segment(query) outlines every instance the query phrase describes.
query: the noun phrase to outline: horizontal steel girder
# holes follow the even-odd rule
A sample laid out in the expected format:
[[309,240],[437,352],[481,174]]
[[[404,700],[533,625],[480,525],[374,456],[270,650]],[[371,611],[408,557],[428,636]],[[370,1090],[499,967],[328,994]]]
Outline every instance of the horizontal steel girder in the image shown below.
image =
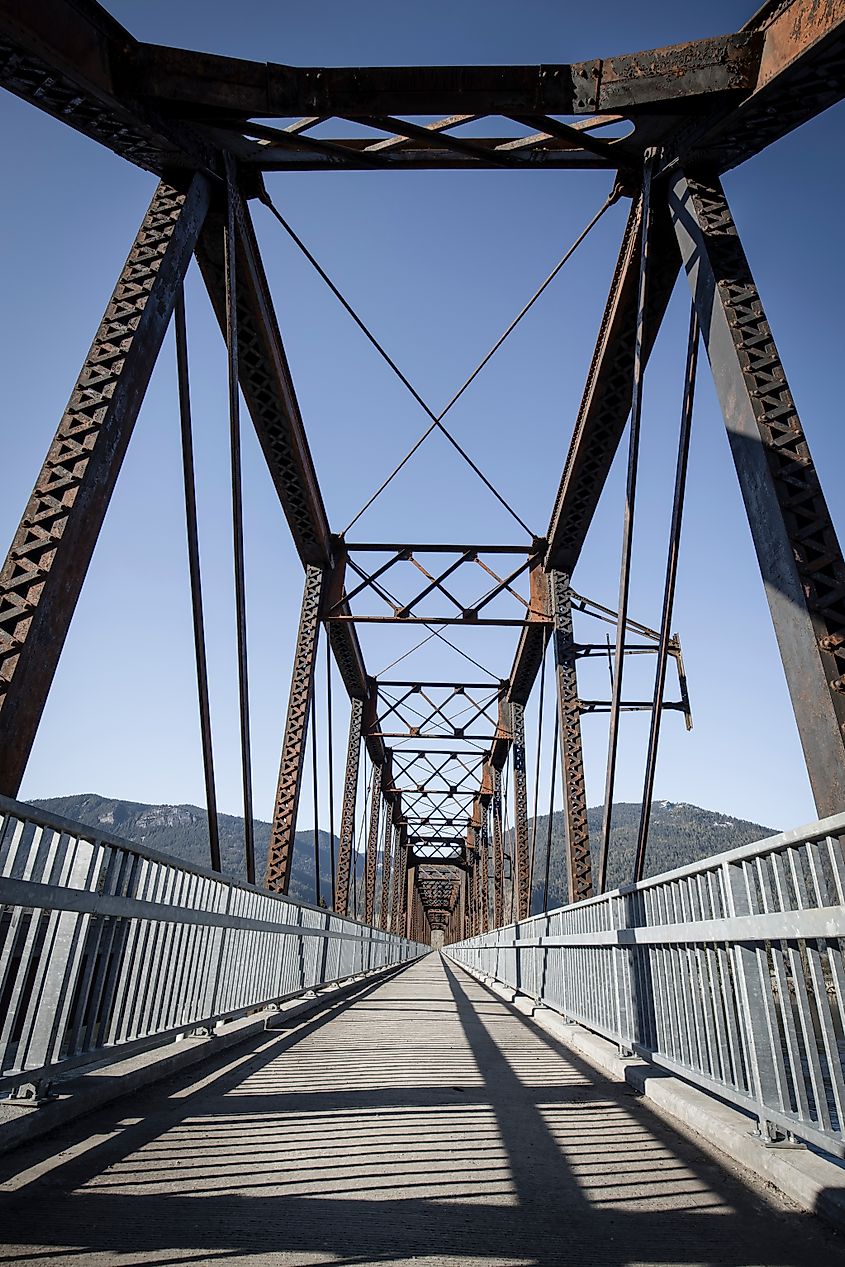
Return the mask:
[[[220,150],[229,149],[243,160],[271,168],[494,166],[600,166],[613,161],[596,140],[582,139],[548,116],[617,114],[636,119],[635,144],[619,144],[621,166],[646,146],[662,142],[670,152],[734,165],[842,96],[841,32],[845,18],[842,0],[797,0],[762,11],[739,32],[678,45],[570,64],[504,67],[290,67],[141,43],[95,2],[0,0],[0,83],[138,165],[160,173],[180,164],[219,171]],[[414,125],[380,143],[357,136],[328,140],[307,135],[308,124],[330,117],[400,128],[400,115],[446,116],[436,128]],[[450,137],[453,116],[511,116],[548,134],[540,139]],[[305,121],[263,146],[237,132],[259,117]]]

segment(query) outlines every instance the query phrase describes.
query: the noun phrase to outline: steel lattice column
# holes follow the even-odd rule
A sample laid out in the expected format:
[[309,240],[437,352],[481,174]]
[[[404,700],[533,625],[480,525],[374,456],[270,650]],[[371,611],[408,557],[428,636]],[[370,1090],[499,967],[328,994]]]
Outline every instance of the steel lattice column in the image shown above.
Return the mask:
[[371,802],[370,819],[365,862],[365,893],[364,922],[371,926],[374,922],[378,843],[381,805],[381,768],[374,765],[371,780]]
[[394,830],[390,813],[390,806],[385,804],[385,821],[382,851],[381,895],[379,917],[379,927],[384,931],[389,930],[389,909],[391,874],[392,846]]
[[492,767],[493,795],[491,806],[494,882],[494,927],[501,927],[504,921],[504,860],[502,819],[501,772]]
[[480,932],[487,932],[489,928],[489,871],[488,860],[489,842],[485,820],[480,829],[476,829],[476,838],[479,844],[480,854],[481,921]]
[[593,889],[582,743],[580,702],[578,694],[573,624],[569,579],[565,573],[554,569],[548,578],[554,630],[557,705],[559,722],[561,771],[563,794],[569,902],[579,901],[592,896]]
[[313,693],[318,641],[320,604],[324,576],[321,568],[310,564],[306,569],[306,578],[296,645],[272,827],[268,853],[265,884],[268,889],[282,893],[288,893],[291,872],[297,813],[300,794],[310,710]]
[[403,852],[402,842],[405,834],[405,828],[399,827],[394,834],[394,851],[392,883],[392,893],[389,925],[391,932],[396,933],[400,932],[401,875]]
[[209,206],[209,185],[205,176],[195,175],[186,193],[162,181],[159,185],[131,249],[35,485],[0,576],[0,793],[16,796],[72,618],[158,352]]
[[845,564],[807,443],[766,316],[721,185],[715,176],[680,175],[673,181],[669,196],[670,208],[722,408],[819,815],[823,816],[843,810],[845,797]]
[[527,918],[530,910],[531,864],[528,821],[527,784],[524,725],[524,708],[521,704],[511,703],[513,747],[514,834],[515,840],[516,867],[517,919],[521,920]]
[[347,757],[344,785],[336,887],[336,909],[338,914],[346,916],[348,912],[350,882],[355,830],[355,818],[362,729],[363,703],[360,699],[352,699],[350,717]]
[[409,847],[405,842],[407,837],[403,834],[400,852],[399,875],[399,908],[396,931],[401,935],[407,936],[407,926],[409,907],[408,899],[409,887],[409,878],[411,871],[409,864]]

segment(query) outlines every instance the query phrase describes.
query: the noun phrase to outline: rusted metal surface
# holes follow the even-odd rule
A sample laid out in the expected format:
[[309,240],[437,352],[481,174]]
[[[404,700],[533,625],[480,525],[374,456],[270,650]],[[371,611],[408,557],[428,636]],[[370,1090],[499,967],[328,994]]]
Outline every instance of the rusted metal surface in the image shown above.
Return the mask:
[[725,92],[748,92],[756,81],[761,43],[755,33],[741,33],[579,63],[537,66],[294,67],[149,45],[140,46],[133,58],[136,69],[134,88],[145,99],[167,104],[189,117],[211,123],[221,119],[353,117],[357,119],[399,115],[586,114],[609,112],[634,113],[641,109],[674,111],[678,100]]
[[14,796],[17,792],[76,605],[156,358],[208,207],[209,185],[204,176],[196,175],[185,190],[163,183],[158,187],[125,264],[49,450],[0,575],[0,793]]
[[273,819],[268,850],[265,884],[270,891],[287,893],[289,889],[297,814],[305,759],[306,738],[313,695],[317,656],[320,602],[324,579],[322,568],[308,564],[295,650]]
[[355,840],[357,792],[363,719],[363,702],[354,698],[351,703],[348,742],[343,793],[336,887],[336,911],[345,916],[348,912],[351,873]]
[[556,570],[550,574],[550,587],[554,620],[554,646],[558,728],[563,796],[563,809],[569,901],[578,901],[592,896],[592,872],[581,729],[581,703],[578,692],[571,596],[568,576]]
[[389,927],[389,913],[391,882],[391,872],[393,853],[393,842],[396,829],[393,824],[391,816],[385,808],[382,851],[380,905],[379,910],[379,926],[383,931],[387,931]]
[[[639,240],[640,200],[633,201],[609,295],[549,527],[546,566],[572,574],[619,445],[631,407],[639,266]],[[646,364],[678,274],[680,259],[665,204],[656,199],[652,230],[652,255],[646,311],[642,336],[642,355]]]
[[794,710],[814,797],[820,816],[839,811],[845,798],[845,563],[803,429],[757,288],[720,183],[714,176],[682,174],[671,184],[670,207],[722,409]]
[[365,887],[364,922],[372,926],[375,922],[375,907],[377,863],[381,806],[381,769],[374,765],[371,776],[370,793],[370,818],[365,857]]
[[510,705],[513,752],[513,766],[512,775],[514,818],[514,841],[516,864],[517,919],[527,918],[530,912],[531,876],[531,857],[528,818],[527,774],[523,707],[517,704]]
[[[248,207],[241,196],[237,198],[236,213],[239,233],[237,242],[239,362],[239,382],[272,480],[289,525],[294,543],[302,562],[328,566],[332,553],[330,530],[298,402]],[[213,207],[197,246],[197,258],[221,331],[226,331],[223,207]]]
[[[141,43],[96,3],[77,4],[69,0],[2,0],[0,7],[0,83],[130,160],[159,174],[178,165],[217,171],[223,150],[259,170],[299,169],[508,168],[625,166],[632,152],[659,143],[683,157],[705,148],[711,160],[734,164],[840,97],[842,90],[842,0],[796,0],[733,34],[577,63],[533,66],[387,67],[291,67]],[[585,124],[611,113],[635,122],[633,139],[604,145],[549,116],[583,115]],[[384,138],[313,136],[310,129],[332,118],[382,128]],[[469,138],[451,133],[467,119],[489,118],[491,135]],[[522,137],[495,135],[501,116],[517,119],[532,130]],[[285,128],[260,123],[261,118],[298,120]]]

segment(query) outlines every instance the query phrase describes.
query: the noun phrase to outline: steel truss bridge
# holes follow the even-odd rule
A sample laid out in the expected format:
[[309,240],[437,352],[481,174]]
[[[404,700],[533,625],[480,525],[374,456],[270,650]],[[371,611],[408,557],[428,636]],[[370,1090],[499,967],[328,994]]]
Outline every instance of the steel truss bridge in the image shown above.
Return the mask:
[[[843,925],[845,801],[845,563],[799,416],[720,177],[841,99],[845,90],[845,5],[838,0],[771,0],[735,34],[575,64],[480,67],[291,67],[141,43],[92,0],[0,1],[0,80],[9,91],[159,178],[0,573],[0,1014],[0,1086],[21,1098],[113,1049],[133,1053],[156,1039],[244,1016],[305,989],[417,959],[433,944],[466,968],[524,991],[607,1038],[755,1114],[772,1138],[785,1132],[841,1153],[845,1118]],[[156,360],[171,322],[175,325],[191,589],[210,848],[208,869],[187,867],[15,801],[73,615]],[[613,190],[574,245],[442,413],[429,407],[271,201],[263,174],[288,171],[547,170],[607,170]],[[671,625],[699,346],[715,381],[820,821],[809,828],[667,876],[644,880],[661,716],[672,709],[691,719],[681,645]],[[521,544],[366,541],[328,519],[250,211],[256,200],[266,205],[427,414],[427,435],[438,429],[517,521]],[[446,414],[608,207],[623,200],[629,213],[546,535],[533,535],[450,432]],[[199,563],[184,278],[195,260],[223,334],[228,370],[246,884],[222,877]],[[244,401],[303,568],[304,584],[266,871],[257,885],[253,823],[240,444]],[[664,598],[656,629],[628,611],[644,374],[672,293],[689,286],[690,319]],[[435,681],[415,673],[409,652],[375,676],[364,659],[360,633],[369,624],[419,629],[422,641],[491,628],[513,629],[512,662]],[[549,912],[550,839],[538,850],[536,774],[526,762],[525,711],[547,664],[554,681],[555,776],[562,796],[568,906]],[[632,883],[622,894],[607,892],[620,714],[648,711],[650,734]],[[612,611],[572,588],[572,578],[610,469],[627,435],[627,484],[617,607]],[[329,765],[331,892],[321,891],[317,824],[314,907],[288,897],[303,780]],[[580,737],[583,715],[609,715],[604,815],[593,865]],[[587,700],[579,688],[579,664],[606,646],[576,639],[572,613],[613,628],[610,697]],[[347,763],[334,823],[332,681],[348,699]],[[654,657],[654,693],[646,700],[626,694],[624,667],[632,654]],[[318,716],[327,718],[328,752],[317,753]]]

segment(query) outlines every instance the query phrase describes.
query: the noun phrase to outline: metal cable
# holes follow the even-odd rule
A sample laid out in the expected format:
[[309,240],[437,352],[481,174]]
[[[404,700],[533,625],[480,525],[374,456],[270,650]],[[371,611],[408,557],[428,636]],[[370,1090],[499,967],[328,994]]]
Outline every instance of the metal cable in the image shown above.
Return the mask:
[[196,491],[190,401],[190,390],[184,286],[180,285],[177,291],[175,307],[175,330],[186,526],[197,682],[211,867],[216,872],[221,872],[221,864],[211,724],[198,534]]
[[341,535],[349,531],[434,429],[439,428],[448,441],[452,444],[488,489],[521,527],[531,536],[536,536],[462,448],[441,421],[441,416],[436,415],[367,326],[297,234],[280,213],[265,190],[262,200],[292,240],[297,246],[375,349],[397,376],[416,401],[432,421],[430,426],[380,488],[356,515]]
[[243,503],[239,398],[239,357],[237,307],[237,274],[236,267],[237,235],[235,203],[238,196],[231,165],[227,162],[227,208],[224,243],[226,299],[226,341],[228,356],[228,389],[233,540],[241,755],[244,814],[244,846],[247,881],[255,884],[255,859],[249,697],[244,550]]
[[643,878],[656,770],[662,709],[675,593],[685,494],[698,358],[699,324],[694,301],[691,309],[682,407],[671,524],[670,529],[659,645],[657,659],[652,711],[633,879],[637,883]]
[[311,754],[312,758],[312,789],[314,824],[313,834],[314,838],[315,890],[315,903],[316,907],[321,907],[321,887],[319,841],[319,812],[318,779],[317,726],[316,709],[316,693],[312,690],[310,705]]
[[658,151],[651,149],[646,152],[641,198],[640,229],[640,251],[631,408],[630,415],[626,494],[623,524],[618,611],[614,659],[614,678],[609,717],[609,732],[603,816],[598,872],[598,891],[601,895],[605,891],[612,824],[624,663],[624,644],[630,587],[636,500],[645,363],[644,341],[651,241],[651,185]]
[[326,627],[326,680],[327,702],[327,759],[330,849],[331,885],[331,909],[336,911],[336,868],[335,845],[334,790],[333,733],[332,686],[332,666],[330,638]]
[[292,227],[281,214],[265,189],[261,196],[261,200],[302,253],[374,348],[403,384],[431,420],[431,424],[344,529],[343,536],[349,531],[398,474],[435,428],[439,429],[493,495],[529,536],[537,536],[520,517],[443,424],[443,419],[457,402],[547,288],[608,209],[621,196],[619,187],[615,186],[602,205],[527,302],[439,414],[434,412],[351,305]]

